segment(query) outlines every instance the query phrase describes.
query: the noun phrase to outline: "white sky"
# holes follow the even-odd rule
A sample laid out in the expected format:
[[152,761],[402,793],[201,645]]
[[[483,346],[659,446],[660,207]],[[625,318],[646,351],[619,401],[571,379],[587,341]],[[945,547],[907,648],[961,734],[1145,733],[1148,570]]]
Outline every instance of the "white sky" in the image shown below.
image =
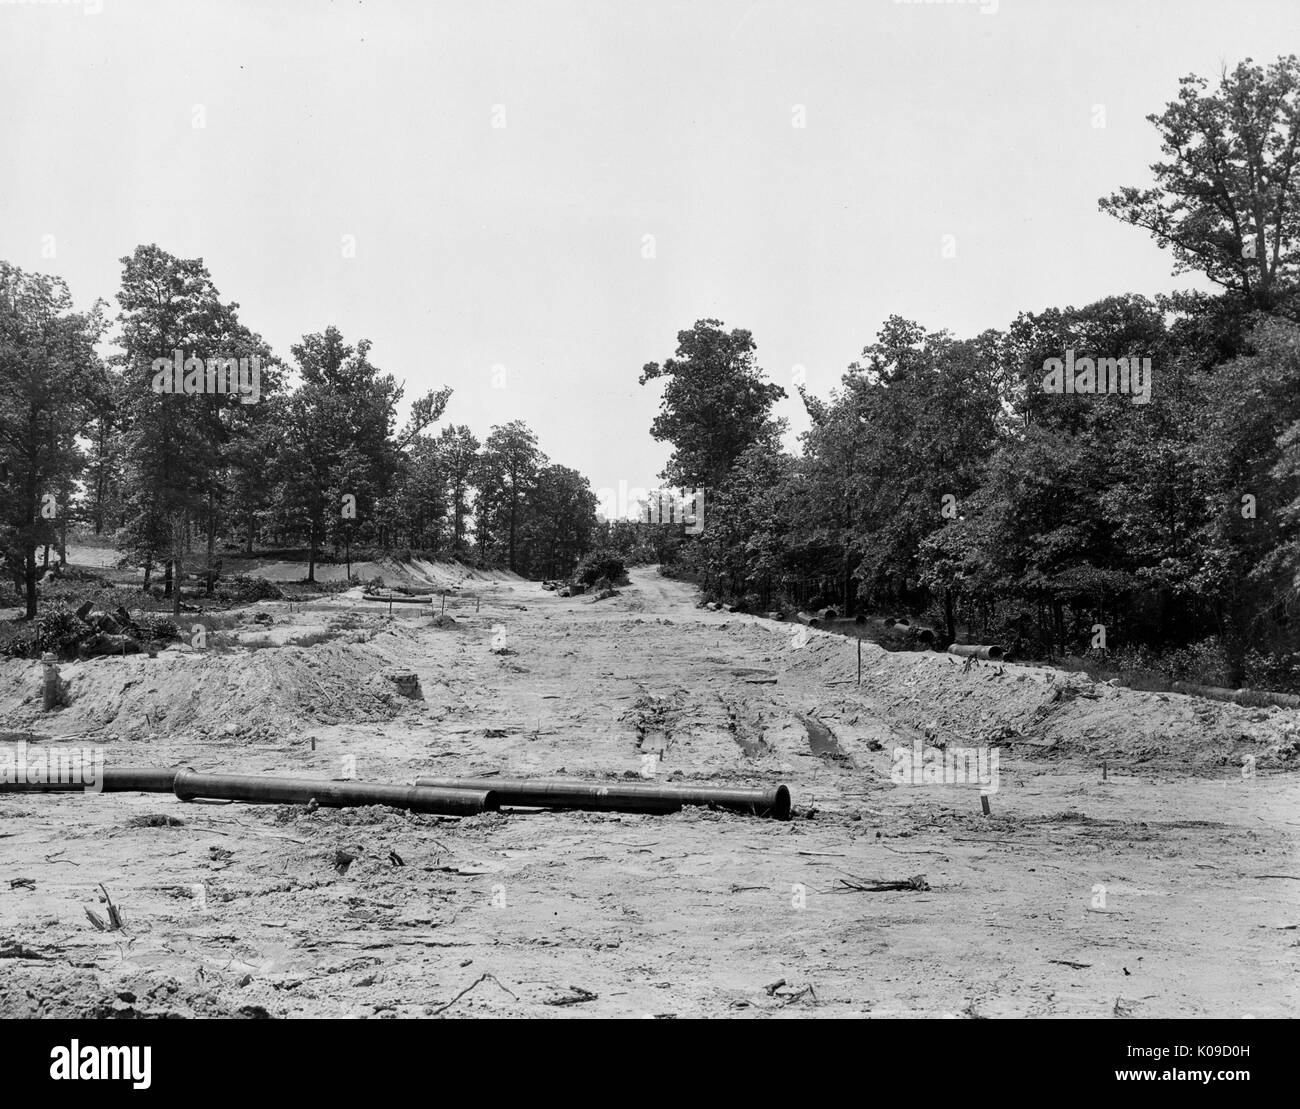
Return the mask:
[[[121,258],[142,242],[206,262],[221,293],[283,358],[300,335],[335,323],[350,341],[373,339],[372,361],[406,381],[408,396],[445,383],[456,390],[445,418],[485,436],[491,425],[524,418],[551,459],[586,473],[594,488],[651,485],[669,450],[648,436],[661,387],[635,384],[643,363],[671,355],[677,331],[706,316],[754,331],[761,366],[792,395],[780,408],[797,429],[807,426],[790,381],[801,364],[812,392],[825,395],[891,312],[964,336],[1009,323],[1017,312],[1188,285],[1146,235],[1097,212],[1096,199],[1125,184],[1147,184],[1158,149],[1148,116],[1176,95],[1178,77],[1300,49],[1300,4],[1293,0],[1000,0],[993,15],[976,6],[731,0],[518,3],[430,0],[376,2],[91,0],[88,7],[0,3],[0,258],[67,279],[79,304],[117,293]],[[942,236],[955,235],[956,258],[941,257]],[[356,258],[342,258],[343,235],[356,236]],[[644,235],[654,235],[655,258],[643,258]],[[504,388],[493,388],[493,366],[505,367]],[[1095,105],[1105,105],[1105,127],[1093,127]],[[799,104],[807,126],[791,126]]]

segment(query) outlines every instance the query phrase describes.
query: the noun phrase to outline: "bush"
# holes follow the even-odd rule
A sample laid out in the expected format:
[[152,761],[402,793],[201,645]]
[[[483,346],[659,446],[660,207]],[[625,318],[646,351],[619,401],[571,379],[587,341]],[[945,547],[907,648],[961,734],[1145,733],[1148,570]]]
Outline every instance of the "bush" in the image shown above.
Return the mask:
[[217,586],[215,592],[220,599],[233,603],[246,604],[268,599],[279,600],[284,598],[283,592],[277,584],[266,579],[238,576]]
[[1246,653],[1243,663],[1245,685],[1249,688],[1288,692],[1294,692],[1300,685],[1300,653],[1265,654],[1253,648]]
[[170,641],[180,638],[180,630],[174,621],[165,617],[147,614],[143,614],[135,621],[140,633],[139,638],[143,641]]
[[62,657],[72,657],[80,640],[90,633],[90,627],[76,615],[72,609],[61,603],[47,604],[35,619],[37,651],[41,653],[50,652]]
[[39,649],[37,643],[37,631],[35,627],[29,626],[21,629],[4,643],[2,653],[8,657],[17,658],[34,658],[39,656]]
[[616,551],[602,550],[591,553],[580,562],[575,575],[577,580],[588,586],[593,586],[599,579],[606,578],[612,583],[625,584],[627,579],[627,570],[623,558]]

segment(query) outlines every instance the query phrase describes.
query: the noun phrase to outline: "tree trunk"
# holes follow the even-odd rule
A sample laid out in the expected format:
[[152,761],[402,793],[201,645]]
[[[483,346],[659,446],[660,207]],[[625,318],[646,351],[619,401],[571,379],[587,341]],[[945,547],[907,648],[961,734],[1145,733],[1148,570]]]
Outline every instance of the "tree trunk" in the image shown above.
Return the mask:
[[174,562],[172,616],[179,619],[182,600],[183,566],[184,549],[189,541],[189,521],[186,519],[179,522],[173,522],[172,531]]
[[106,476],[105,446],[103,433],[101,434],[99,444],[99,464],[96,479],[96,488],[94,533],[97,537],[102,533],[103,523],[103,506],[105,494]]
[[34,619],[37,614],[37,573],[36,550],[35,545],[29,545],[25,551],[25,583],[26,619]]
[[508,563],[511,573],[516,572],[516,552],[517,498],[512,495],[510,518]]
[[214,557],[217,520],[212,494],[210,492],[208,507],[206,555],[206,575],[205,594],[211,597],[214,587]]

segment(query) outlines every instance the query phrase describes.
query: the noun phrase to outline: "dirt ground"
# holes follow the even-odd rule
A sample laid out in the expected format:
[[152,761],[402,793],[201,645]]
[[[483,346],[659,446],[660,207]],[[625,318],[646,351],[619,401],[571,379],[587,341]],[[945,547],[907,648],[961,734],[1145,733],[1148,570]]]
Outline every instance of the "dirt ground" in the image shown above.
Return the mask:
[[[178,645],[159,654],[64,665],[71,705],[43,714],[38,663],[0,662],[0,742],[104,744],[109,765],[192,766],[199,770],[408,781],[420,774],[639,778],[790,786],[797,816],[787,823],[697,809],[667,816],[507,812],[455,820],[394,812],[179,802],[168,795],[0,795],[0,1016],[909,1016],[1268,1017],[1300,1015],[1300,714],[1119,689],[1049,670],[863,647],[860,688],[854,640],[748,616],[697,610],[693,590],[648,568],[612,599],[561,598],[523,580],[467,580],[438,627],[427,608],[375,606],[355,591],[303,606],[271,601],[248,607],[223,650]],[[921,742],[998,748],[999,778],[984,816],[976,785],[895,784],[893,749]],[[106,915],[100,883],[120,910],[125,931],[96,931],[85,909]],[[417,673],[424,700],[404,699],[388,677],[399,669]],[[869,883],[919,877],[913,888],[871,892]]]

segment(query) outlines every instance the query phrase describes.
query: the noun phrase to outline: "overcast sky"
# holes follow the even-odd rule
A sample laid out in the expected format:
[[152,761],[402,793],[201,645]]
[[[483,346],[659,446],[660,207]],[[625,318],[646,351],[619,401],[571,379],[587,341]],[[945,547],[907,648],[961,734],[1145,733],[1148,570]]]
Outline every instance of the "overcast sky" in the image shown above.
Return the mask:
[[408,396],[445,383],[455,390],[446,418],[485,436],[491,425],[522,417],[552,460],[581,470],[594,486],[651,485],[669,450],[648,436],[661,385],[637,386],[641,365],[671,355],[677,331],[706,316],[754,331],[761,366],[792,395],[780,408],[797,430],[807,425],[790,383],[800,365],[812,392],[825,395],[892,312],[965,336],[1010,322],[1017,312],[1189,286],[1146,235],[1097,212],[1097,198],[1125,184],[1146,184],[1159,147],[1146,117],[1175,96],[1179,77],[1300,49],[1298,0],[1000,0],[996,5],[758,0],[510,3],[108,0],[48,7],[0,3],[0,258],[66,278],[79,305],[117,293],[121,258],[142,242],[206,262],[220,292],[283,358],[301,334],[336,324],[349,340],[372,339],[372,361],[406,381]]

